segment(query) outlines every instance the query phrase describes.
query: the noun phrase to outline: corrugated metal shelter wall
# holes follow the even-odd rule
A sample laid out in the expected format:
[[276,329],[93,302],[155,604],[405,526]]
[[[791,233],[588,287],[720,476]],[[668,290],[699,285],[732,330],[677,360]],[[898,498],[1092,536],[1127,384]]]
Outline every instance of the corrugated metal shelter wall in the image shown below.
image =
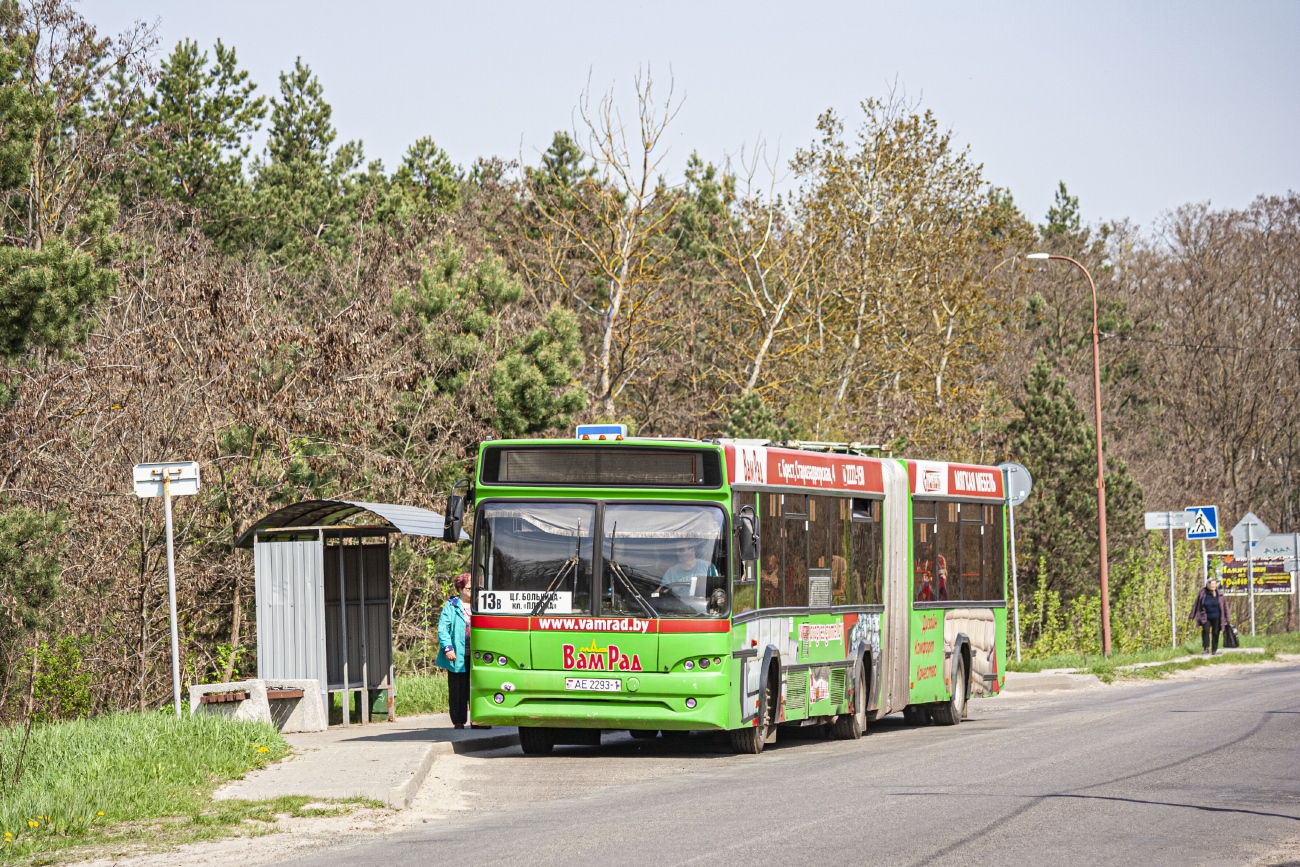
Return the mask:
[[254,552],[257,613],[258,678],[318,679],[324,692],[327,685],[325,603],[323,581],[323,544],[319,539],[305,542],[256,542]]
[[[343,571],[345,577],[348,686],[361,687],[365,673],[366,688],[377,689],[386,686],[392,659],[390,565],[387,538],[382,544],[346,544],[341,546]],[[324,558],[324,582],[325,618],[328,625],[327,668],[331,688],[343,688],[343,662],[341,634],[339,572],[340,546],[336,543],[326,546]],[[365,665],[363,669],[363,612],[361,575],[364,571],[364,631]]]

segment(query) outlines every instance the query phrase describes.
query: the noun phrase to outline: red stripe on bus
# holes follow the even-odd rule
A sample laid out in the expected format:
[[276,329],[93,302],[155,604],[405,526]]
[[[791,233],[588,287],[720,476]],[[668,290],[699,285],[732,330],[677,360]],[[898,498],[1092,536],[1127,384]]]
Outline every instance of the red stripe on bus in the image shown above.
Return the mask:
[[518,617],[494,615],[473,614],[471,624],[472,628],[489,628],[527,631],[529,627],[529,619],[525,617]]
[[659,620],[659,632],[664,633],[718,633],[729,632],[731,628],[730,621],[725,620],[705,620],[701,621],[681,620]]

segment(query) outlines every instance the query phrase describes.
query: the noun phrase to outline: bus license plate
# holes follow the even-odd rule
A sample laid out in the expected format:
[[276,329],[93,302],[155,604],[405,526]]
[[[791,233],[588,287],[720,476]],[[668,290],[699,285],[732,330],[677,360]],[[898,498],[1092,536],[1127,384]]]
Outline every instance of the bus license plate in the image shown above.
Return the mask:
[[621,692],[621,681],[617,679],[589,678],[565,678],[565,690],[613,692]]

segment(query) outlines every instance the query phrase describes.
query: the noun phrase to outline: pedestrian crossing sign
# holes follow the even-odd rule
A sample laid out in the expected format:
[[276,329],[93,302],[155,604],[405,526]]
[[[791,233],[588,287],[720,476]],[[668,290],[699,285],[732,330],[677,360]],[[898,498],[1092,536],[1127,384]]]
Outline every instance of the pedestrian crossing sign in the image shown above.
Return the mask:
[[1217,539],[1219,535],[1218,527],[1217,506],[1190,506],[1186,510],[1189,514],[1190,519],[1186,536],[1188,540],[1209,539]]

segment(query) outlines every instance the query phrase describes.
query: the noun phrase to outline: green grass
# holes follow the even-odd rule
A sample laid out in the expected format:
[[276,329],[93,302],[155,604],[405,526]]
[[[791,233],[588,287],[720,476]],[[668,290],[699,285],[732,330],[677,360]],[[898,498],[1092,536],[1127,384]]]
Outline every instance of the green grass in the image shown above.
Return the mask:
[[1249,664],[1275,660],[1277,656],[1272,652],[1267,651],[1261,654],[1227,654],[1210,657],[1198,656],[1193,659],[1130,670],[1118,670],[1112,666],[1097,666],[1090,670],[1105,682],[1109,683],[1118,678],[1125,679],[1145,679],[1158,680],[1170,673],[1213,665],[1228,664]]
[[[1075,654],[1036,658],[1026,658],[1019,662],[1011,661],[1006,668],[1010,671],[1033,672],[1063,668],[1088,669],[1106,662],[1105,658],[1099,654],[1095,655]],[[1194,641],[1185,642],[1177,648],[1164,648],[1127,653],[1113,653],[1109,661],[1111,666],[1119,666],[1147,662],[1154,662],[1201,652],[1199,634]]]
[[272,725],[235,721],[208,715],[176,717],[170,711],[141,714],[117,714],[91,719],[36,726],[32,729],[20,782],[12,787],[13,769],[24,737],[21,728],[0,734],[0,756],[5,784],[0,789],[0,832],[7,836],[0,848],[0,861],[14,861],[112,835],[110,826],[179,816],[198,826],[219,826],[265,815],[275,807],[228,802],[214,807],[209,795],[216,786],[283,757],[289,749]]
[[430,713],[445,713],[448,709],[448,684],[445,674],[434,675],[403,675],[396,678],[395,710],[398,717]]
[[1264,635],[1252,637],[1245,634],[1240,634],[1239,639],[1242,647],[1263,647],[1267,652],[1278,653],[1300,654],[1300,633],[1293,632],[1276,635]]
[[[1116,667],[1147,662],[1155,662],[1190,655],[1198,655],[1202,652],[1199,629],[1189,633],[1187,639],[1177,649],[1169,647],[1129,653],[1113,653],[1109,660],[1110,665]],[[1025,658],[1019,662],[1012,661],[1007,666],[1008,671],[1033,672],[1063,668],[1090,669],[1107,661],[1100,655],[1073,654],[1036,658]],[[1263,635],[1254,637],[1244,634],[1239,635],[1241,647],[1258,647],[1272,653],[1300,653],[1300,633],[1288,633],[1279,635]]]
[[209,802],[206,807],[187,814],[124,822],[95,828],[83,837],[56,841],[60,845],[35,848],[28,863],[39,864],[63,863],[94,858],[124,858],[192,843],[235,835],[253,837],[274,833],[276,821],[281,818],[315,818],[342,815],[359,806],[381,807],[379,802],[361,798],[330,800],[300,796],[283,796],[263,801],[227,800]]

